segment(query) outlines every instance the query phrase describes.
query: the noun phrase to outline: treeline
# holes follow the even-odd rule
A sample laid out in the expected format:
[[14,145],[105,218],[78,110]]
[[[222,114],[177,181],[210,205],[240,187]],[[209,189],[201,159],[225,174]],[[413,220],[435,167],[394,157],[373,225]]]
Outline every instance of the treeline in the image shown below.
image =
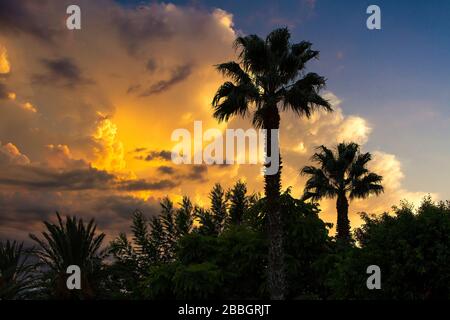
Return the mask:
[[[75,217],[57,217],[57,223],[45,222],[45,230],[41,236],[31,236],[37,245],[31,249],[24,249],[22,245],[15,242],[1,242],[0,247],[0,299],[264,299],[270,297],[267,281],[268,250],[267,221],[264,211],[265,199],[256,194],[248,194],[244,183],[238,181],[231,189],[225,190],[218,184],[209,192],[210,204],[206,209],[195,205],[186,197],[176,205],[166,197],[161,203],[161,215],[147,218],[143,212],[134,211],[130,236],[122,234],[109,244],[104,244],[104,234],[97,232],[94,220],[87,223]],[[363,214],[363,225],[352,232],[352,242],[344,243],[329,235],[332,225],[321,221],[319,205],[295,199],[287,189],[280,198],[283,218],[285,259],[289,299],[450,299],[450,203],[436,203],[426,197],[418,209],[405,202],[388,214],[377,217]],[[369,290],[366,285],[367,276],[366,270],[369,265],[378,265],[381,270],[381,290]],[[68,290],[66,284],[68,276],[66,270],[69,265],[78,265],[81,270],[81,290]]]

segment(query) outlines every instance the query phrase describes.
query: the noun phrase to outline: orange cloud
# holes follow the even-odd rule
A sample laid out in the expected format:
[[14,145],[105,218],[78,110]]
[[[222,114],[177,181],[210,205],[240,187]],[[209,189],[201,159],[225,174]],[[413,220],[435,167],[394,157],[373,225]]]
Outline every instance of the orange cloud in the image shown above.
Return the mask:
[[0,74],[6,74],[10,73],[11,69],[6,48],[0,45]]

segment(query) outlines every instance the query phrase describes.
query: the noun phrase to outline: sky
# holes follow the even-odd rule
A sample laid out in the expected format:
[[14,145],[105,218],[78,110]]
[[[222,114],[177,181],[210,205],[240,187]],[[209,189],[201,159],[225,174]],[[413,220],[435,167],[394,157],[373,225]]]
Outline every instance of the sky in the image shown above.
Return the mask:
[[[29,233],[42,229],[42,219],[53,219],[55,211],[97,220],[100,230],[112,237],[121,231],[128,231],[132,211],[139,209],[149,216],[159,213],[159,202],[166,194],[176,202],[188,194],[198,205],[207,205],[209,189],[218,181],[228,188],[239,179],[246,180],[250,192],[262,192],[263,178],[257,165],[214,166],[198,165],[175,165],[170,161],[171,133],[178,128],[193,130],[193,121],[202,120],[204,128],[250,128],[249,119],[237,119],[221,125],[211,117],[211,101],[216,89],[225,79],[213,69],[215,64],[236,59],[233,42],[237,35],[257,34],[263,37],[274,28],[287,26],[291,30],[293,43],[308,39],[320,53],[320,59],[309,64],[307,69],[327,77],[327,86],[323,93],[336,110],[332,113],[315,113],[311,119],[300,119],[289,113],[283,114],[280,135],[284,166],[282,175],[283,189],[291,186],[294,196],[302,195],[305,178],[298,175],[301,167],[310,163],[310,158],[316,147],[323,144],[330,146],[342,141],[356,141],[362,145],[362,150],[374,154],[370,169],[384,176],[385,193],[381,196],[351,202],[350,215],[353,228],[361,224],[357,212],[382,213],[403,199],[416,203],[427,194],[441,200],[449,198],[450,161],[450,74],[447,67],[450,54],[450,3],[445,1],[413,3],[409,1],[334,1],[330,0],[242,1],[86,1],[21,1],[5,0],[0,3],[0,238],[25,240]],[[66,30],[66,6],[77,3],[81,8],[82,30]],[[369,30],[366,26],[366,7],[375,3],[381,8],[381,30]],[[335,222],[335,204],[328,200],[321,202],[322,219]]]

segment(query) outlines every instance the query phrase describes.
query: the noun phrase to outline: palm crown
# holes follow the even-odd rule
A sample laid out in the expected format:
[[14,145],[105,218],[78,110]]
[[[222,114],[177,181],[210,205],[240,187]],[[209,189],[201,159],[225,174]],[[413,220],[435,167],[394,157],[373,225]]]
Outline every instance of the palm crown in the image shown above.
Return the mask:
[[8,241],[4,242],[0,242],[0,300],[9,299],[14,299],[23,297],[27,290],[33,287],[33,266],[27,263],[29,256],[28,251],[23,248],[23,243],[19,243],[15,241]]
[[372,194],[377,195],[384,191],[381,184],[382,178],[381,176],[368,170],[367,165],[372,158],[371,153],[360,153],[359,145],[355,143],[339,143],[335,151],[331,150],[324,146],[319,147],[319,151],[313,155],[312,160],[320,165],[318,167],[310,166],[306,166],[301,170],[301,174],[310,176],[305,185],[304,199],[310,198],[315,201],[325,198],[332,198],[337,197],[337,207],[338,215],[337,232],[338,238],[342,238],[349,239],[348,203],[347,196],[351,199],[358,198],[365,198]]
[[290,32],[285,28],[275,30],[269,34],[265,40],[255,35],[251,35],[237,38],[235,42],[236,49],[240,50],[238,62],[233,61],[217,65],[218,70],[233,80],[225,82],[218,90],[213,100],[214,112],[214,117],[221,121],[228,121],[231,116],[246,116],[254,107],[253,124],[257,127],[273,129],[270,125],[270,119],[276,117],[273,113],[278,104],[284,110],[290,109],[300,115],[309,117],[315,108],[322,107],[331,111],[331,105],[318,94],[319,90],[325,86],[325,79],[315,73],[304,73],[305,64],[312,59],[318,57],[319,52],[311,49],[311,43],[305,41],[295,44],[290,43]]
[[65,223],[57,212],[57,224],[48,222],[44,222],[47,231],[41,232],[44,239],[40,239],[36,236],[31,234],[30,236],[37,244],[36,254],[40,260],[46,267],[50,269],[47,275],[53,283],[56,288],[55,292],[57,297],[65,297],[70,295],[65,286],[66,268],[71,265],[76,265],[80,267],[82,272],[82,291],[80,294],[82,298],[89,298],[93,296],[93,283],[97,280],[94,275],[99,272],[101,267],[101,261],[105,254],[101,249],[102,242],[105,236],[103,233],[97,234],[96,229],[96,225],[92,219],[87,225],[82,220],[75,217],[66,217]]

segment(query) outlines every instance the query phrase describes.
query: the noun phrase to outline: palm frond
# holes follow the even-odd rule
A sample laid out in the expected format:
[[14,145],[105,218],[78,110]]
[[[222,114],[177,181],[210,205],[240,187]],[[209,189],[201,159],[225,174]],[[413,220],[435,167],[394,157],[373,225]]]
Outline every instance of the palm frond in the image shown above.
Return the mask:
[[265,41],[256,35],[249,35],[244,37],[238,37],[235,41],[235,48],[240,51],[239,54],[239,58],[243,65],[245,70],[258,74],[268,70],[270,66],[267,49]]
[[237,62],[231,61],[229,62],[223,63],[216,65],[216,69],[225,76],[229,77],[238,84],[247,84],[252,81],[250,75],[245,72]]
[[350,199],[359,198],[365,198],[370,195],[378,195],[385,191],[381,184],[382,180],[382,176],[378,175],[374,173],[368,173],[368,174],[359,179],[352,180],[352,185],[350,195]]
[[331,198],[337,195],[337,189],[333,185],[332,181],[330,179],[322,169],[311,166],[305,166],[301,171],[301,175],[308,175],[309,179],[306,181],[303,198],[305,200],[310,198],[314,201],[317,201],[323,198]]
[[302,116],[310,117],[313,111],[322,109],[328,111],[332,111],[332,108],[329,102],[319,95],[319,91],[325,86],[326,79],[314,73],[309,73],[297,81],[289,88],[282,88],[279,94],[282,96],[283,104],[283,110],[289,109]]
[[247,84],[234,85],[232,82],[225,82],[218,90],[213,100],[212,104],[214,108],[213,116],[220,121],[228,121],[233,116],[246,116],[249,111],[250,105],[253,101],[257,100],[258,94],[257,90],[251,83]]

